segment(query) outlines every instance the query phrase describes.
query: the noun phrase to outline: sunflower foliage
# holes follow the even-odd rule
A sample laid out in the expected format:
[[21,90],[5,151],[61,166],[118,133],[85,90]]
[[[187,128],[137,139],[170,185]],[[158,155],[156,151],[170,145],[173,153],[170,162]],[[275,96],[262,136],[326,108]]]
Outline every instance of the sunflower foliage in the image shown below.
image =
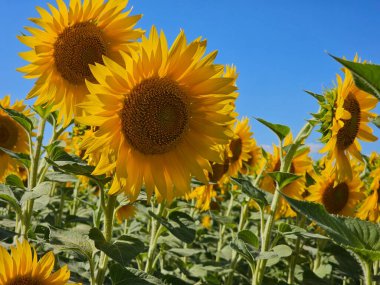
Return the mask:
[[[141,15],[133,15],[127,0],[98,1],[57,0],[56,4],[49,4],[48,9],[37,7],[39,15],[18,39],[30,49],[19,54],[28,64],[18,69],[29,79],[35,79],[34,86],[25,97],[36,101],[12,100],[8,95],[0,100],[0,285],[43,284],[137,284],[141,285],[232,284],[374,284],[380,280],[380,156],[376,151],[367,156],[361,152],[360,141],[375,142],[380,118],[374,111],[380,97],[380,65],[360,61],[356,55],[353,61],[333,56],[344,68],[335,85],[320,92],[305,91],[316,99],[316,110],[297,134],[283,123],[273,123],[260,118],[255,119],[270,129],[278,140],[271,150],[258,145],[248,117],[239,118],[236,103],[239,97],[237,82],[238,67],[216,63],[217,51],[207,52],[207,41],[201,38],[188,41],[184,30],[170,44],[163,31],[158,31],[153,25],[149,32],[138,28]],[[315,160],[306,141],[314,128],[321,133],[322,156]]]

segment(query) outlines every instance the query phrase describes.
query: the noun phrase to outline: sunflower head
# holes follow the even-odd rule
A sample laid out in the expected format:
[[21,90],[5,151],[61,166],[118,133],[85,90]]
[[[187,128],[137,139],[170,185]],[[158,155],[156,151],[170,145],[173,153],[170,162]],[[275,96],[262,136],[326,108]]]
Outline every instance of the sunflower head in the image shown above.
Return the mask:
[[368,122],[376,115],[369,111],[375,107],[378,101],[375,97],[359,89],[355,84],[352,74],[348,69],[344,68],[344,80],[337,74],[337,86],[331,90],[326,91],[324,98],[320,100],[321,109],[320,113],[314,116],[320,123],[320,131],[322,135],[321,141],[326,144],[321,150],[322,153],[327,152],[328,159],[335,160],[335,166],[339,179],[344,179],[344,175],[352,179],[352,171],[350,162],[350,155],[362,161],[361,148],[358,140],[369,141],[375,141],[377,138],[372,134],[373,130],[368,126]]
[[354,173],[353,180],[346,177],[343,179],[338,178],[338,176],[333,166],[330,162],[320,174],[313,177],[316,183],[308,188],[310,194],[307,198],[307,200],[323,204],[327,212],[346,216],[353,216],[357,205],[364,197],[364,193],[360,192],[363,186],[363,182],[360,180],[359,175],[356,171],[353,165],[352,168]]
[[34,105],[41,105],[48,104],[53,106],[52,111],[59,110],[58,119],[66,125],[71,121],[73,114],[79,115],[81,110],[77,108],[76,104],[82,102],[87,91],[85,81],[95,82],[94,78],[88,64],[103,63],[103,55],[119,63],[123,62],[119,51],[128,53],[135,48],[135,42],[144,32],[133,27],[141,17],[140,15],[130,16],[131,10],[124,12],[129,0],[110,0],[106,2],[95,0],[84,1],[76,0],[71,0],[68,6],[61,0],[57,0],[57,8],[49,4],[50,12],[37,6],[41,18],[31,19],[38,26],[25,28],[31,35],[23,35],[18,37],[21,42],[32,49],[19,55],[30,63],[26,66],[18,69],[25,74],[25,78],[37,78],[34,88],[28,93],[28,98],[38,97]]
[[[14,120],[4,111],[0,109],[0,147],[10,150],[14,152],[25,153],[29,152],[29,142],[28,136],[26,132],[21,125],[20,125]],[[0,150],[0,182],[7,175],[11,173],[18,174],[18,169],[17,162],[4,152],[5,151]],[[18,101],[11,105],[10,102],[10,96],[6,96],[6,97],[0,100],[0,106],[6,109],[11,109],[21,113],[26,116],[30,116],[30,110],[26,108],[22,101]]]
[[208,184],[207,172],[212,172],[210,161],[221,163],[220,153],[214,147],[220,144],[227,144],[233,134],[230,127],[234,119],[232,102],[236,99],[234,82],[235,78],[225,76],[224,67],[213,63],[217,52],[205,55],[206,41],[199,38],[188,44],[183,30],[169,49],[164,32],[158,33],[153,26],[149,37],[143,37],[138,49],[130,55],[122,53],[124,63],[121,66],[107,57],[103,57],[104,65],[96,64],[91,66],[92,73],[99,84],[86,82],[90,93],[87,97],[88,101],[81,104],[86,114],[77,120],[81,123],[98,127],[93,136],[83,141],[82,148],[86,149],[87,154],[99,154],[99,159],[94,173],[101,174],[113,169],[115,176],[109,194],[125,192],[132,201],[136,199],[144,183],[149,198],[154,191],[162,198],[170,200],[177,196],[182,196],[190,191],[190,180],[193,175],[203,183]]
[[11,246],[11,255],[4,247],[0,246],[0,280],[2,285],[31,285],[50,284],[63,285],[67,284],[70,276],[70,272],[66,266],[53,273],[52,272],[54,266],[55,260],[53,252],[47,252],[39,261],[35,249],[30,246],[28,242],[25,240],[22,242],[17,241],[16,246]]
[[370,178],[372,181],[369,188],[370,194],[363,202],[358,210],[357,215],[360,219],[367,220],[374,222],[380,222],[380,168],[376,168],[370,172]]

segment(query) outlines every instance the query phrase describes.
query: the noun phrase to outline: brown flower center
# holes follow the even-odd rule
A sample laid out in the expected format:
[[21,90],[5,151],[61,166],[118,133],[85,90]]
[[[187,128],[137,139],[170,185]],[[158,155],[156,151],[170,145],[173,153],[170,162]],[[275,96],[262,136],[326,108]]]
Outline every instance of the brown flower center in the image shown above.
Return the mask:
[[230,158],[231,162],[232,163],[238,160],[239,160],[240,156],[242,152],[242,142],[241,138],[239,138],[231,141],[229,146],[232,153],[232,158]]
[[[0,116],[0,147],[1,147],[12,150],[15,146],[17,142],[18,136],[18,129],[14,122],[10,117],[6,116]],[[0,151],[0,155],[2,153],[1,149]]]
[[218,182],[228,170],[229,166],[228,160],[226,160],[224,164],[213,163],[212,166],[213,174],[209,173],[209,178],[211,182]]
[[102,56],[107,54],[106,44],[98,27],[93,22],[84,22],[82,23],[78,23],[68,27],[59,35],[54,45],[54,56],[56,67],[61,76],[69,82],[75,85],[79,85],[84,84],[85,80],[95,81],[88,64],[103,63]]
[[338,131],[337,138],[337,146],[339,150],[344,150],[348,148],[354,141],[357,136],[359,129],[361,111],[360,106],[354,95],[350,93],[345,100],[343,105],[344,109],[348,111],[351,115],[351,118],[347,120],[343,120],[344,126]]
[[333,184],[330,184],[324,192],[322,198],[322,202],[328,212],[332,214],[338,214],[346,205],[348,201],[349,195],[349,188],[347,184],[343,182],[334,187],[333,188]]
[[183,89],[173,80],[166,78],[151,78],[143,81],[133,88],[133,89],[124,101],[124,106],[120,113],[124,137],[133,148],[146,155],[161,154],[165,153],[171,150],[179,143],[189,127],[189,105],[187,96]]
[[6,283],[6,285],[43,285],[43,281],[42,283],[39,279],[34,278],[30,276],[17,276],[16,278]]

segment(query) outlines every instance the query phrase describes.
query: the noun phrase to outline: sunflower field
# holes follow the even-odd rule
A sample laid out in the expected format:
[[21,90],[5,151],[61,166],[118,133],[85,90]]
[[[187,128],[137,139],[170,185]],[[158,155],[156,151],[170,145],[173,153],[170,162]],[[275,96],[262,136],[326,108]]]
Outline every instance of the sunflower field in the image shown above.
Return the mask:
[[[182,30],[172,42],[154,26],[148,31],[138,28],[141,15],[133,14],[127,0],[58,0],[47,9],[36,7],[40,17],[30,19],[31,23],[17,39],[26,47],[20,55],[26,64],[18,69],[26,78],[34,80],[34,85],[24,100],[16,101],[7,96],[0,98],[0,285],[124,284],[128,285],[249,284],[259,285],[284,284],[322,285],[333,284],[380,284],[380,155],[374,152],[368,156],[361,151],[361,141],[374,142],[380,127],[380,117],[374,113],[380,97],[380,66],[356,57],[350,60],[329,55],[343,67],[337,73],[335,87],[318,92],[307,91],[315,100],[316,110],[300,130],[291,130],[288,126],[270,122],[270,118],[254,118],[272,131],[278,143],[269,151],[256,143],[248,117],[240,117],[235,107],[239,96],[236,66],[217,63],[217,51],[208,52],[206,40],[199,38],[189,41]],[[313,160],[306,140],[313,131],[320,132],[321,159]]]

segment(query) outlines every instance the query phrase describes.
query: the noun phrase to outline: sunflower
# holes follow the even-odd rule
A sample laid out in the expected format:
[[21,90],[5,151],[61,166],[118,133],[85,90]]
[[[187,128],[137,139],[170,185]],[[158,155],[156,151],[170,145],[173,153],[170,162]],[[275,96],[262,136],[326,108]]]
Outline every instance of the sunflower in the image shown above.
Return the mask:
[[363,184],[356,170],[355,166],[352,166],[354,174],[352,180],[347,177],[343,179],[338,179],[338,174],[330,162],[321,173],[321,175],[317,175],[312,178],[317,182],[309,187],[309,192],[310,194],[307,198],[307,200],[323,204],[327,212],[346,216],[354,216],[355,209],[357,205],[364,197],[364,195],[361,191]]
[[[295,155],[291,164],[289,172],[301,176],[297,180],[285,186],[281,191],[288,196],[295,199],[302,200],[305,190],[306,179],[305,177],[306,173],[311,173],[313,169],[312,165],[312,161],[310,157],[309,158],[310,149],[305,147],[304,151],[299,152]],[[268,160],[262,181],[261,180],[260,186],[262,189],[271,193],[274,193],[276,186],[275,181],[268,175],[265,173],[280,171],[281,162],[280,161],[280,148],[276,146],[273,146],[273,153]],[[284,198],[281,197],[278,204],[276,214],[276,219],[282,217],[293,217],[297,215],[291,208]],[[284,139],[284,147],[293,144],[292,134],[291,133]]]
[[249,152],[249,159],[245,162],[243,162],[243,166],[240,171],[242,174],[251,175],[257,175],[264,166],[265,162],[265,160],[262,153],[262,149],[259,145],[258,147],[256,140],[252,137],[252,144],[251,149]]
[[58,119],[66,125],[70,122],[73,116],[80,114],[80,109],[76,108],[76,104],[82,102],[87,91],[85,81],[95,82],[88,64],[103,63],[102,56],[106,56],[117,62],[122,64],[122,58],[119,51],[128,53],[135,48],[135,41],[141,37],[143,31],[133,28],[142,15],[129,16],[131,10],[122,12],[128,4],[128,0],[110,0],[104,4],[103,0],[85,0],[82,5],[81,0],[71,0],[68,8],[63,0],[57,0],[58,9],[49,4],[50,12],[37,6],[41,18],[31,19],[38,27],[29,27],[25,28],[31,35],[23,35],[18,37],[21,42],[31,48],[28,52],[19,53],[21,57],[31,63],[18,70],[24,73],[26,78],[38,78],[27,98],[38,96],[35,105],[53,104],[52,111],[59,110]]
[[195,188],[191,193],[186,196],[187,199],[197,199],[196,205],[194,206],[202,211],[208,211],[213,198],[217,196],[217,192],[215,191],[214,186],[213,184],[209,184],[207,185],[203,185]]
[[230,142],[228,148],[228,153],[229,165],[228,174],[231,176],[236,176],[243,166],[243,162],[247,162],[250,157],[250,152],[254,143],[252,137],[252,132],[250,132],[250,126],[248,125],[249,121],[248,118],[243,118],[241,121],[237,121],[234,130],[234,137]]
[[132,204],[129,204],[121,206],[116,210],[116,218],[119,224],[121,224],[124,220],[128,220],[134,217],[136,213],[136,207]]
[[204,56],[206,48],[206,41],[198,39],[188,44],[182,30],[169,50],[164,32],[158,33],[156,28],[152,27],[149,38],[144,36],[138,50],[130,55],[122,53],[125,63],[122,67],[107,57],[103,57],[105,65],[97,64],[90,67],[99,84],[86,82],[90,93],[87,102],[81,104],[87,115],[78,119],[79,123],[99,127],[93,136],[83,141],[82,147],[88,154],[99,153],[100,158],[93,174],[104,174],[110,169],[115,169],[115,174],[109,194],[125,192],[133,202],[136,199],[144,183],[149,199],[154,191],[159,192],[158,196],[168,200],[190,192],[190,177],[194,176],[206,185],[208,181],[205,171],[211,172],[212,168],[209,161],[221,162],[220,154],[214,147],[219,144],[227,144],[233,133],[229,126],[234,119],[232,112],[234,108],[230,103],[237,99],[233,92],[237,89],[233,84],[235,79],[223,76],[224,67],[213,63],[216,51]]
[[[29,153],[29,142],[28,135],[21,125],[20,125],[7,114],[7,113],[0,109],[0,147],[10,150],[17,153]],[[18,168],[21,167],[17,165],[17,161],[13,159],[7,154],[4,151],[0,150],[0,181],[2,181],[8,174],[13,173],[18,173]],[[0,100],[0,104],[3,108],[15,110],[29,117],[30,113],[26,108],[22,101],[18,101],[13,104],[15,105],[10,105],[10,96],[6,96],[6,97]]]
[[207,229],[211,229],[212,223],[212,218],[208,215],[204,215],[202,218],[201,223],[203,227]]
[[368,125],[369,120],[377,115],[369,112],[377,105],[377,99],[373,96],[361,90],[355,85],[353,77],[350,71],[344,68],[344,80],[337,74],[337,87],[325,93],[325,101],[321,103],[321,112],[315,117],[321,121],[321,126],[320,130],[323,135],[321,141],[327,144],[319,151],[323,153],[327,152],[328,159],[336,161],[335,167],[338,173],[338,178],[342,179],[346,176],[352,179],[352,171],[350,161],[350,155],[362,161],[361,148],[358,138],[369,143],[378,139],[373,135],[373,131]]
[[51,251],[47,253],[38,261],[36,250],[30,246],[28,242],[25,239],[22,243],[17,241],[16,247],[11,247],[11,255],[4,247],[0,246],[0,285],[38,285],[42,284],[57,285],[73,284],[68,282],[70,276],[70,272],[66,265],[51,275],[55,261],[53,252]]
[[376,168],[378,169],[373,170],[370,175],[373,179],[371,185],[370,184],[370,189],[372,192],[364,201],[363,203],[358,210],[357,216],[361,219],[365,220],[366,219],[367,219],[373,222],[380,222],[380,214],[379,216],[380,210],[380,168]]

